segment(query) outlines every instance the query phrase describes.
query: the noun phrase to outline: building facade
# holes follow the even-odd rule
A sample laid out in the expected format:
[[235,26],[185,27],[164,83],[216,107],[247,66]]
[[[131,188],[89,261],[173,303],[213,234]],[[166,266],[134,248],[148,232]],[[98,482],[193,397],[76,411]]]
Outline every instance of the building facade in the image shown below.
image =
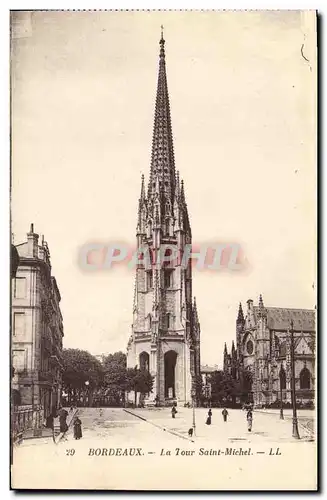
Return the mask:
[[284,402],[291,402],[291,327],[293,331],[294,343],[295,382],[297,401],[306,402],[314,400],[315,378],[315,311],[311,310],[270,307],[265,307],[261,294],[257,306],[253,306],[253,300],[247,300],[247,308],[245,317],[240,303],[236,324],[236,348],[233,341],[231,352],[228,353],[226,343],[224,351],[224,371],[230,374],[236,379],[241,378],[244,369],[251,372],[253,402],[257,405],[269,404],[281,399],[281,394]]
[[19,396],[21,406],[29,406],[34,409],[42,409],[45,417],[49,415],[52,409],[60,403],[62,384],[62,372],[63,322],[60,307],[61,296],[55,279],[51,274],[51,266],[48,245],[43,239],[39,246],[39,235],[34,233],[33,223],[27,236],[27,241],[16,246],[19,256],[19,263],[15,278],[12,283],[12,327],[11,350],[14,375],[12,382],[12,387]]
[[203,392],[204,397],[208,400],[212,399],[211,398],[212,390],[211,378],[214,373],[220,370],[218,365],[208,366],[210,365],[202,365],[201,368],[201,373]]
[[138,213],[136,235],[139,254],[136,270],[132,331],[127,348],[127,367],[147,368],[154,377],[154,389],[148,397],[149,401],[156,399],[161,406],[172,401],[183,403],[190,402],[195,395],[196,377],[200,377],[200,328],[195,297],[192,301],[192,272],[190,259],[182,261],[182,256],[186,245],[191,245],[192,239],[191,229],[183,184],[175,167],[170,109],[166,73],[165,50],[165,41],[161,35],[160,44],[159,71],[157,88],[150,174],[147,190],[142,176]]

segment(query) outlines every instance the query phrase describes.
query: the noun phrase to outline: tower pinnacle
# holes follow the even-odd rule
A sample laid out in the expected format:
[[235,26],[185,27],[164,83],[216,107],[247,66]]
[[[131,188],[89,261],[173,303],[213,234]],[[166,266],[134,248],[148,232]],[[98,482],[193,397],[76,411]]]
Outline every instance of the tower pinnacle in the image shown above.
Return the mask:
[[169,98],[166,71],[165,52],[165,41],[163,37],[163,26],[161,26],[161,37],[159,42],[160,46],[159,67],[155,109],[154,124],[152,145],[151,166],[148,193],[148,197],[152,195],[156,186],[156,178],[159,179],[160,185],[170,202],[173,203],[173,198],[175,187],[175,169],[172,132],[170,110]]
[[241,302],[240,301],[239,307],[237,319],[237,323],[243,323],[244,321],[243,309],[242,308]]

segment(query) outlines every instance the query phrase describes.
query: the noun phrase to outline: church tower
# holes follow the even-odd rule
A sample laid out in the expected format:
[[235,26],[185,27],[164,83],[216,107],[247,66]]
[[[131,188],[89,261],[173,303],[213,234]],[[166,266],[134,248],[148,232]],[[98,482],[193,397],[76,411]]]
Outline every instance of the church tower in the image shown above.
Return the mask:
[[183,258],[186,245],[191,245],[192,238],[184,185],[175,168],[172,129],[166,71],[165,50],[165,41],[161,32],[158,77],[152,146],[151,164],[148,185],[146,190],[144,176],[141,180],[141,189],[138,207],[136,235],[138,252],[134,296],[132,333],[127,346],[127,366],[148,369],[154,378],[153,392],[145,399],[150,403],[156,399],[161,406],[174,401],[181,403],[190,402],[196,390],[196,380],[200,375],[200,326],[195,298],[192,300],[192,275],[191,260]]

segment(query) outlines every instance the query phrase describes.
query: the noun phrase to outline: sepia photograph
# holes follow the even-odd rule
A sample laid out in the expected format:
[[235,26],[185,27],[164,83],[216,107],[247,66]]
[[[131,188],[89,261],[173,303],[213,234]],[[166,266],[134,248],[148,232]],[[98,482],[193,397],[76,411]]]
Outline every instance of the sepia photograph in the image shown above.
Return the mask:
[[11,309],[10,332],[10,487],[15,490],[194,491],[318,491],[317,438],[317,343],[317,13],[313,10],[92,10],[11,10],[10,15]]

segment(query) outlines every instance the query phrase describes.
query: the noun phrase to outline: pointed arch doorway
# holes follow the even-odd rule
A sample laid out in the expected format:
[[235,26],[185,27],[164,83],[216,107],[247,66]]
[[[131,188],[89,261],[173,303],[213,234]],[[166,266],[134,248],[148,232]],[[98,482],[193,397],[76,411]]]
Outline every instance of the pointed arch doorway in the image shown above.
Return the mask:
[[170,351],[166,352],[164,356],[164,377],[165,385],[164,383],[165,391],[165,398],[169,399],[176,398],[176,373],[177,353],[171,349]]

